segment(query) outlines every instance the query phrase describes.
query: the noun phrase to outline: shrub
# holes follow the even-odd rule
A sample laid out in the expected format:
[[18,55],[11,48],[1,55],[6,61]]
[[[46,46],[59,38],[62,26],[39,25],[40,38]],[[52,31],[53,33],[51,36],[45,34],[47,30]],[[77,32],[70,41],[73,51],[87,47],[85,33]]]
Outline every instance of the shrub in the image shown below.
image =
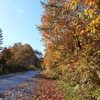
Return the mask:
[[31,65],[27,68],[30,70],[34,70],[38,71],[40,70],[33,65]]
[[89,63],[88,64],[86,63],[80,62],[80,63],[74,66],[69,66],[71,65],[66,66],[67,68],[67,70],[61,75],[60,75],[59,79],[60,77],[60,81],[58,82],[62,85],[60,85],[61,87],[65,92],[66,99],[67,98],[70,100],[82,100],[80,99],[85,100],[97,100],[98,96],[99,98],[100,92],[100,78],[99,73],[100,73],[97,69],[97,66],[95,65],[93,65]]

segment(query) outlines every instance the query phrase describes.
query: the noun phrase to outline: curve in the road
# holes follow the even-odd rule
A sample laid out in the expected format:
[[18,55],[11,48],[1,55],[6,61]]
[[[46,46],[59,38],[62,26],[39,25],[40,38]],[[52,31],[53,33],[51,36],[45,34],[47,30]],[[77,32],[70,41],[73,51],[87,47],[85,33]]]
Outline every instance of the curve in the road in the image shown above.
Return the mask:
[[[0,92],[4,92],[14,87],[15,86],[16,86],[21,83],[36,75],[36,74],[40,72],[41,71],[25,71],[27,72],[19,73],[17,75],[17,73],[10,76],[9,74],[3,77],[3,75],[1,79],[0,77]],[[10,77],[5,77],[8,76]]]

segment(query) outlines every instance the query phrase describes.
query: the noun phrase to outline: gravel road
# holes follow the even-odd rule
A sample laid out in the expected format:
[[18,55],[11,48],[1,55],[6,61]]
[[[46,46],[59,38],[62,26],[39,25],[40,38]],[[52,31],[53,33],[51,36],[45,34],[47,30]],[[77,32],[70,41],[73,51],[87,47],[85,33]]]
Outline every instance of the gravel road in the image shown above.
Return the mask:
[[0,100],[67,100],[63,98],[63,92],[59,87],[59,85],[57,81],[55,80],[49,79],[44,76],[40,75],[42,74],[37,74],[40,72],[38,71],[27,71],[29,72],[17,73],[11,74],[0,76]]
[[9,90],[10,89],[11,89],[16,86],[29,79],[34,76],[38,73],[40,72],[38,71],[26,71],[26,72],[12,73],[14,74],[1,75],[0,78],[0,92],[4,92]]

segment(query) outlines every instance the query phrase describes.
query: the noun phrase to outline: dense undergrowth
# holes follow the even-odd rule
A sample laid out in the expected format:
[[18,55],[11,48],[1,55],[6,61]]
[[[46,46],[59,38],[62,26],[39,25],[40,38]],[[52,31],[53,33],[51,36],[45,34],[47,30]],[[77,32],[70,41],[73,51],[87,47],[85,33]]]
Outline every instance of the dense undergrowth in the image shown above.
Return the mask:
[[[98,56],[94,57],[95,56],[87,56],[89,57],[85,56],[86,57],[78,56],[80,57],[76,57],[78,58],[77,62],[74,62],[74,60],[69,60],[70,58],[68,58],[62,61],[64,62],[56,68],[55,69],[51,68],[53,69],[44,69],[44,70],[41,74],[45,75],[46,77],[51,78],[55,80],[58,80],[59,85],[60,83],[60,87],[64,92],[64,97],[68,100],[100,100],[100,66],[98,62],[99,62]],[[65,65],[66,61],[68,63],[68,61],[70,62],[69,64]],[[95,59],[97,60],[94,60]]]
[[59,74],[58,72],[60,71],[54,70],[56,71],[50,70],[52,71],[48,70],[50,71],[45,70],[45,71],[41,73],[49,78],[55,79],[58,80],[59,83],[61,88],[64,92],[64,98],[65,96],[67,100],[100,100],[100,71],[96,71],[96,67],[97,69],[98,67],[94,65],[95,66],[88,64],[86,64],[82,62],[80,63],[76,64],[78,65],[73,66],[67,65],[69,66],[64,66],[66,70],[65,70],[61,73]]
[[79,66],[77,66],[79,67],[75,66],[65,73],[60,76],[60,81],[59,81],[61,85],[61,88],[65,91],[65,95],[68,99],[69,100],[99,100],[100,98],[100,75],[99,77],[100,72],[95,71],[95,66],[86,66],[83,64]]

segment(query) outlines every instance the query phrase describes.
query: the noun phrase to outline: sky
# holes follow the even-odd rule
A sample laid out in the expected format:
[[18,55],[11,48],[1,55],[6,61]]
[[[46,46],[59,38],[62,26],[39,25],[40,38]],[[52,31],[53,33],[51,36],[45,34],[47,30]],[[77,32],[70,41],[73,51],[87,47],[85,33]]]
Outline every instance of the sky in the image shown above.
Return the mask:
[[[3,45],[0,46],[7,46],[8,48],[9,44],[11,47],[14,43],[21,42],[23,44],[29,44],[34,48],[32,49],[38,50],[43,53],[44,53],[45,46],[44,48],[43,43],[43,42],[39,41],[42,39],[42,35],[41,37],[40,33],[37,28],[38,25],[41,25],[41,21],[40,20],[44,10],[42,6],[41,5],[40,0],[4,0],[0,0],[0,28],[2,29],[3,41]],[[45,2],[45,0],[41,0],[41,1]]]

